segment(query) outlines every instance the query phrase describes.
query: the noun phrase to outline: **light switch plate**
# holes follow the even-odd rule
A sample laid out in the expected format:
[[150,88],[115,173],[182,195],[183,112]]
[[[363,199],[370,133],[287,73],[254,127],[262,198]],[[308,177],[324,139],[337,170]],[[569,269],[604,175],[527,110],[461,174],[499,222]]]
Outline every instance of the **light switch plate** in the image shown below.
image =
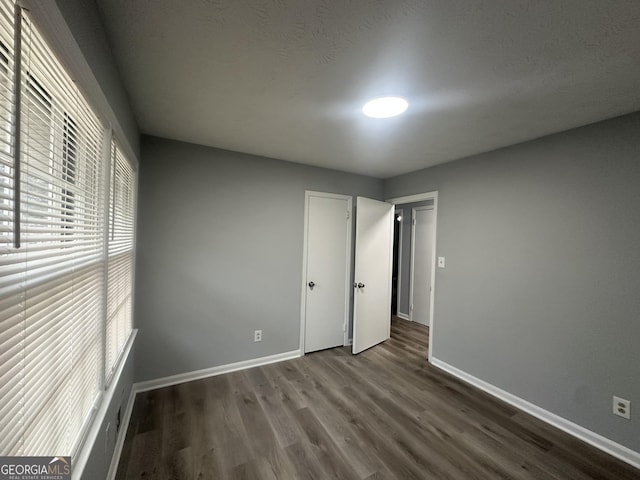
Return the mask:
[[445,257],[441,256],[442,257],[438,257],[438,264],[437,262],[438,268],[445,268]]

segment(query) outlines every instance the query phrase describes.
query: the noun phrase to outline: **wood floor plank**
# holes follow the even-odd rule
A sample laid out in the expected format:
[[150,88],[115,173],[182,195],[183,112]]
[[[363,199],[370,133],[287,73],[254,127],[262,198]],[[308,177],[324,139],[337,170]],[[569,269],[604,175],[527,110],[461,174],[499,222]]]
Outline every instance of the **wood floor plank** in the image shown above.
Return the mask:
[[309,442],[305,440],[292,445],[285,449],[285,453],[295,474],[294,478],[302,480],[316,480],[324,478],[324,473],[319,461],[316,456],[312,451]]
[[411,453],[404,450],[401,443],[397,441],[397,432],[384,427],[380,428],[376,419],[369,418],[371,412],[363,408],[353,396],[350,391],[345,388],[338,391],[324,390],[324,394],[337,410],[349,419],[349,423],[352,427],[355,435],[359,437],[368,448],[372,449],[388,470],[395,473],[399,478],[414,479],[423,479],[425,473],[416,463],[411,460]]
[[193,454],[193,478],[197,480],[214,479],[224,480],[227,478],[226,471],[223,466],[219,453],[216,447],[209,447],[211,448],[194,449]]
[[278,448],[272,450],[268,456],[261,458],[256,461],[256,466],[260,479],[268,479],[272,478],[276,480],[289,479],[296,479],[296,472],[294,467],[288,456],[286,454],[284,449]]
[[324,478],[344,479],[345,478],[358,478],[356,473],[352,466],[349,459],[345,458],[341,450],[324,428],[315,415],[309,408],[304,408],[296,412],[296,418],[301,427],[306,435],[306,440],[310,446],[322,469]]
[[157,429],[160,425],[162,421],[162,411],[163,405],[162,401],[164,389],[159,389],[146,392],[141,396],[137,396],[132,416],[132,424],[138,433],[142,433]]
[[131,445],[131,453],[129,462],[124,469],[118,469],[119,478],[134,479],[147,479],[160,480],[164,477],[162,465],[163,455],[161,449],[161,434],[159,430],[150,430],[136,435]]
[[252,458],[252,453],[250,450],[248,436],[243,423],[234,397],[226,397],[226,398],[215,400],[210,409],[210,414],[212,421],[212,443],[216,449],[218,459],[223,471],[229,471],[237,466],[247,462]]
[[254,458],[268,456],[271,451],[276,445],[276,438],[273,430],[267,418],[265,413],[253,392],[248,392],[236,396],[236,403],[246,431],[251,433],[247,435],[249,446]]
[[164,473],[163,478],[170,480],[179,480],[189,478],[194,478],[193,463],[193,459],[191,447],[187,447],[164,455]]
[[640,480],[640,471],[427,364],[428,327],[394,318],[389,340],[355,356],[342,347],[309,354],[301,358],[137,394],[116,476],[117,480],[216,479],[315,479],[337,478],[347,480],[402,479],[467,480],[471,479]]
[[163,457],[168,458],[171,454],[189,446],[190,442],[190,429],[189,423],[186,418],[186,410],[184,406],[184,400],[182,393],[186,387],[185,384],[176,386],[176,388],[165,388],[162,393],[163,397],[162,422],[162,451]]
[[295,443],[300,439],[302,432],[298,425],[284,407],[278,396],[274,394],[272,395],[259,395],[258,401],[264,411],[276,439],[278,447],[284,448]]
[[[327,401],[325,396],[321,394],[317,396],[314,405],[314,411],[318,419],[342,453],[348,458],[351,465],[359,478],[364,478],[371,475],[376,471],[384,471],[385,467],[377,458],[373,452],[369,449],[354,435],[349,421],[335,410],[331,404]],[[328,387],[323,386],[318,388],[323,390]]]
[[233,468],[228,474],[228,478],[231,480],[259,480],[260,478],[255,462],[250,462],[244,463]]

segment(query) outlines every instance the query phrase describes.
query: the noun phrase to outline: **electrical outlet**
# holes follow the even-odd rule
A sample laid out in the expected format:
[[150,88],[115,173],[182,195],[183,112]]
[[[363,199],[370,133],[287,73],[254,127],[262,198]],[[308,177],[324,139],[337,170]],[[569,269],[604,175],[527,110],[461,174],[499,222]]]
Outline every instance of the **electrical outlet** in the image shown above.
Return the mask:
[[631,405],[630,401],[619,397],[613,396],[613,413],[616,415],[626,419],[631,419],[631,411],[630,409]]
[[445,268],[445,257],[441,257],[443,256],[439,257],[438,258],[437,264],[438,268]]
[[261,342],[262,340],[262,330],[255,330],[254,333],[254,342]]

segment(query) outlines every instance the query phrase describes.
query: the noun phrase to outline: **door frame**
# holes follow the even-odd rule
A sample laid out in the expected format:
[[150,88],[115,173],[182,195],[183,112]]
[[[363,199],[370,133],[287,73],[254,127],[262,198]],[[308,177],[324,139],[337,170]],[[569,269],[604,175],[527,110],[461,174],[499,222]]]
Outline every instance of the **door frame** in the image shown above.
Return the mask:
[[309,201],[310,197],[317,197],[344,200],[347,200],[347,240],[345,277],[346,281],[343,332],[343,346],[348,345],[349,316],[350,310],[351,279],[351,275],[353,248],[352,240],[353,222],[353,197],[349,195],[337,194],[317,191],[305,190],[304,221],[303,249],[302,266],[301,296],[300,319],[300,340],[299,344],[301,356],[305,355],[306,310],[307,276],[308,235],[309,223]]
[[[415,261],[415,238],[416,216],[416,211],[429,210],[434,210],[433,206],[429,205],[425,206],[412,207],[411,212],[412,212],[411,219],[411,254],[410,263],[409,308],[409,320],[414,322],[414,307],[413,309],[414,299]],[[432,302],[430,298],[430,310]],[[431,286],[431,291],[433,291],[433,286]],[[430,315],[432,315],[432,311],[430,311]],[[434,214],[434,221],[435,219],[435,212]]]
[[398,206],[404,204],[413,203],[428,200],[433,200],[434,220],[434,236],[432,260],[431,282],[432,288],[430,296],[430,314],[429,331],[428,354],[428,360],[431,364],[433,356],[433,345],[435,321],[434,309],[435,303],[436,279],[435,273],[436,269],[437,233],[438,195],[438,191],[433,191],[418,194],[392,198],[385,200]]
[[[396,294],[397,297],[396,302],[396,310],[394,314],[399,317],[400,309],[401,288],[402,270],[402,257],[403,235],[403,226],[405,219],[404,210],[398,210],[394,208],[394,228],[397,221],[399,230],[398,243],[398,265],[397,269],[398,273],[397,285]],[[395,220],[399,214],[401,217],[400,221]]]

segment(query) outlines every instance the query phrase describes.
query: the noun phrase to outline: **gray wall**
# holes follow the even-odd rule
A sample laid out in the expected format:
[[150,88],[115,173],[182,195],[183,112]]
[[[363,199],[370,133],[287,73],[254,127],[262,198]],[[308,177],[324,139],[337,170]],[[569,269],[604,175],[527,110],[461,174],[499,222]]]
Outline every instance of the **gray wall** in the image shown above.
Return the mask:
[[[382,198],[382,180],[151,137],[143,137],[140,176],[136,300],[136,326],[140,331],[137,341],[136,380],[141,381],[299,349],[304,209],[305,189]],[[263,329],[263,342],[253,343],[254,329]]]
[[637,416],[631,422],[611,415],[613,394],[638,402],[640,398],[640,293],[640,114],[634,114],[390,179],[385,182],[385,198],[438,190],[437,255],[446,257],[446,269],[436,271],[433,356],[474,376],[637,451],[640,451],[640,426]]

